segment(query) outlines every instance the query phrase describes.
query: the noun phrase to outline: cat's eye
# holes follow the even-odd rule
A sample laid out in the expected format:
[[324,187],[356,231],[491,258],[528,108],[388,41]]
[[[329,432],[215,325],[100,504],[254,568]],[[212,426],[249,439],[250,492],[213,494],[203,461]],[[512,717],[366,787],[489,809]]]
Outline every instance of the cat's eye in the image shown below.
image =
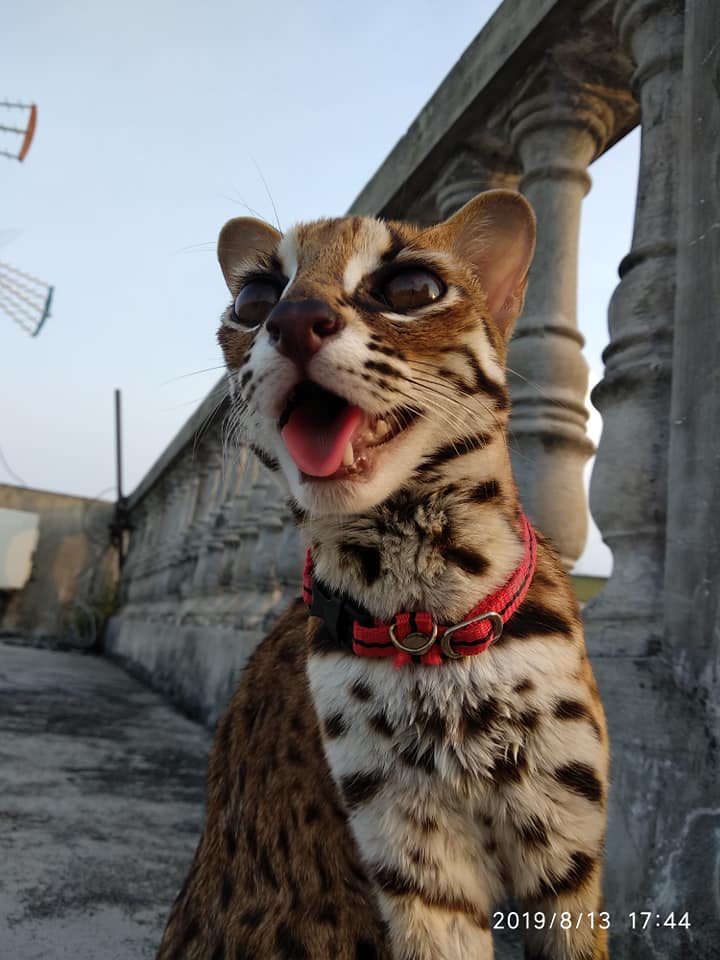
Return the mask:
[[261,279],[255,279],[248,282],[241,290],[235,300],[233,310],[233,319],[249,329],[261,325],[280,298],[280,291],[277,285],[269,280]]
[[383,283],[381,290],[383,299],[395,310],[404,312],[426,306],[439,299],[446,290],[440,280],[429,271],[418,267],[412,267],[396,273]]

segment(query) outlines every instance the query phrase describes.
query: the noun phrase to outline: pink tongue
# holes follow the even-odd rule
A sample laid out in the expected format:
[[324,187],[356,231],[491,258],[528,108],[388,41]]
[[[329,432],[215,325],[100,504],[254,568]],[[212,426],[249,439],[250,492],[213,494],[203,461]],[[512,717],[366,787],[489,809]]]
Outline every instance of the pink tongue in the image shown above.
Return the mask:
[[363,418],[363,411],[358,406],[347,406],[335,417],[324,415],[314,407],[304,406],[294,410],[281,433],[289,453],[301,471],[311,476],[324,477],[332,475],[340,468],[346,446],[357,426]]

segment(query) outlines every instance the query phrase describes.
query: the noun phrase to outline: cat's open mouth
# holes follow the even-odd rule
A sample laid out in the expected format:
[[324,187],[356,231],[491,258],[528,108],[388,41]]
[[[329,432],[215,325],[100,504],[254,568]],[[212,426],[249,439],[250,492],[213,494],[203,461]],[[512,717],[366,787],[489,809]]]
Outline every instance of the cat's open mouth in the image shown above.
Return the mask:
[[285,407],[278,422],[278,427],[288,452],[302,473],[311,478],[337,478],[368,473],[372,466],[375,449],[388,443],[411,425],[421,412],[410,407],[396,408],[382,416],[372,415],[338,395],[307,379],[295,386],[288,396]]

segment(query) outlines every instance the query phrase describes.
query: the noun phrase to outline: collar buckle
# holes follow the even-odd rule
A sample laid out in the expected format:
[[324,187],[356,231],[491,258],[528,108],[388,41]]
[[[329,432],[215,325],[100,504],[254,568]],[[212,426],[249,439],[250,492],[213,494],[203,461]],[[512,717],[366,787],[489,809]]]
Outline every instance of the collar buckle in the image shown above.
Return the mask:
[[408,634],[403,640],[399,640],[396,635],[395,630],[396,624],[394,623],[389,626],[389,634],[391,641],[396,648],[401,651],[411,655],[422,655],[428,652],[436,641],[438,630],[437,624],[433,621],[432,630],[430,635],[415,631]]
[[450,638],[452,634],[461,629],[470,625],[486,620],[492,621],[492,634],[489,641],[488,646],[495,642],[501,635],[503,631],[504,623],[502,616],[498,612],[491,611],[449,627],[445,631],[441,640],[441,648],[444,655],[450,659],[462,659],[466,654],[456,652],[452,647],[450,643]]

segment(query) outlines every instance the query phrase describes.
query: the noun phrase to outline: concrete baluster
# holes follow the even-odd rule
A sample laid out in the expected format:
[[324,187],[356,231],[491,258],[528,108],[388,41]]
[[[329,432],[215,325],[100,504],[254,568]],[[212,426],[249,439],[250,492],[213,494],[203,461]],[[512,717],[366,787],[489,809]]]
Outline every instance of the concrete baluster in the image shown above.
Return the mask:
[[260,518],[266,506],[269,491],[271,487],[271,477],[266,468],[259,466],[247,500],[242,525],[237,532],[239,540],[231,577],[231,587],[244,593],[243,606],[252,608],[256,600],[257,585],[253,580],[253,557],[260,532]]
[[196,494],[192,503],[187,506],[190,511],[189,519],[182,546],[182,557],[171,580],[173,590],[183,597],[189,594],[199,546],[201,527],[209,485],[214,481],[213,474],[213,465],[209,456],[200,458],[197,454],[192,461],[195,465],[197,481]]
[[178,508],[177,531],[177,536],[174,542],[170,562],[167,589],[168,594],[177,594],[182,577],[183,563],[185,559],[188,538],[193,515],[201,482],[201,477],[197,469],[197,465],[192,462],[186,453],[183,467],[185,478],[183,485],[184,495]]
[[204,546],[199,556],[196,574],[195,589],[203,593],[219,591],[228,520],[232,512],[234,502],[243,482],[245,460],[244,456],[231,462],[226,461],[223,466],[223,480],[218,489],[218,500],[208,520],[208,527]]
[[585,400],[588,384],[588,366],[581,352],[585,341],[577,328],[577,265],[581,204],[592,183],[586,169],[606,144],[612,124],[612,112],[606,102],[582,89],[582,84],[551,70],[537,80],[542,92],[524,97],[510,113],[510,134],[522,164],[523,176],[519,186],[535,210],[538,223],[537,248],[531,269],[524,311],[517,324],[508,352],[509,383],[512,400],[510,439],[513,466],[524,507],[535,524],[552,539],[567,570],[572,567],[584,548],[587,532],[587,510],[582,468],[594,450],[586,431],[587,413]]
[[249,497],[261,467],[258,460],[245,448],[241,448],[238,469],[238,483],[235,494],[229,504],[229,509],[224,529],[223,548],[220,560],[219,582],[222,587],[230,587],[234,582],[233,573],[238,557],[238,550],[242,541],[242,532],[247,522],[247,512]]
[[666,511],[677,221],[677,179],[683,25],[682,0],[619,0],[614,9],[621,42],[629,49],[638,68],[632,80],[641,104],[642,134],[638,190],[632,247],[618,268],[621,279],[609,306],[610,342],[604,353],[605,373],[591,398],[603,417],[603,429],[591,483],[590,502],[593,516],[613,556],[613,572],[603,592],[585,611],[590,640],[605,652],[646,653],[651,638],[661,630]]
[[498,145],[484,151],[468,148],[461,151],[444,169],[435,191],[435,205],[440,219],[445,220],[476,195],[487,190],[500,188],[512,190],[517,190],[520,177],[516,162],[509,152],[508,148],[503,149]]

